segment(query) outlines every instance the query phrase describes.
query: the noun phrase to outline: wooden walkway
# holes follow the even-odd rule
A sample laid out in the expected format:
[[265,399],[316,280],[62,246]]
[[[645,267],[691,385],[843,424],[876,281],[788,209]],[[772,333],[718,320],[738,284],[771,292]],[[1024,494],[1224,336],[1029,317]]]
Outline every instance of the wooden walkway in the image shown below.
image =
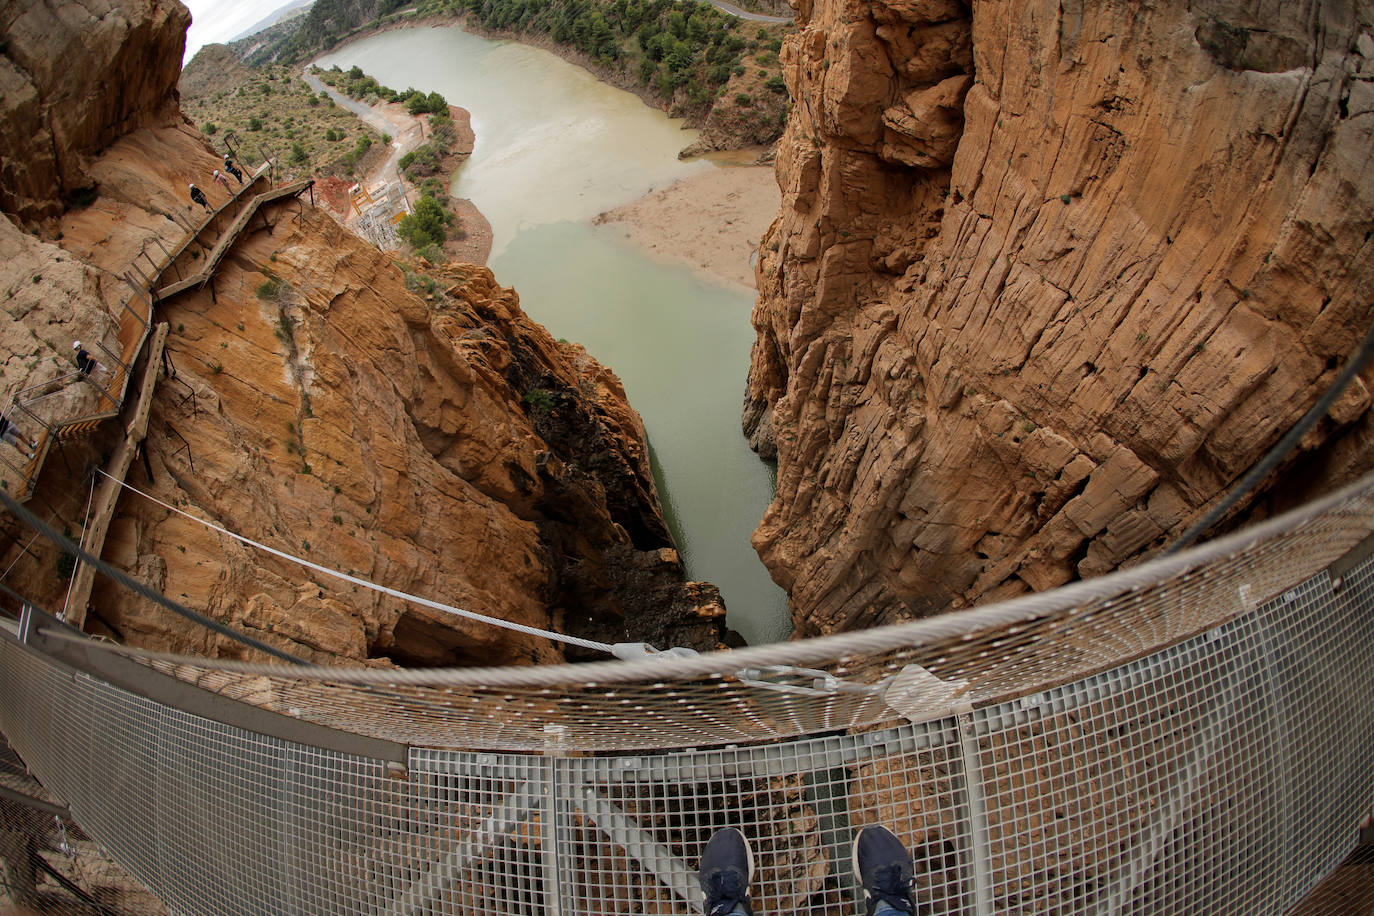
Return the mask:
[[[270,161],[256,169],[235,193],[189,232],[182,242],[159,263],[149,259],[151,274],[142,270],[136,257],[124,277],[132,292],[111,315],[118,323],[113,347],[93,341],[89,348],[102,367],[89,375],[75,370],[33,385],[14,394],[5,413],[35,440],[34,458],[24,460],[21,453],[0,447],[0,483],[20,502],[31,497],[51,447],[56,443],[89,436],[106,420],[117,416],[125,404],[131,371],[144,349],[153,325],[156,304],[189,289],[204,287],[224,256],[266,205],[310,191],[313,199],[313,179],[308,179],[272,189]],[[99,393],[95,404],[77,415],[52,416],[50,406],[70,384],[90,384]],[[194,272],[170,284],[164,278],[170,273],[180,277],[194,265]],[[232,220],[221,230],[217,228],[231,212]],[[272,230],[263,215],[265,228]],[[205,240],[214,237],[213,247]]]
[[[0,478],[6,489],[21,502],[31,497],[52,444],[91,435],[107,420],[121,414],[128,396],[132,370],[146,352],[145,366],[137,387],[137,407],[106,471],[113,479],[101,480],[101,492],[87,528],[86,550],[99,556],[119,491],[137,448],[145,436],[153,389],[161,373],[160,357],[168,334],[166,323],[153,325],[156,306],[187,290],[205,287],[229,250],[251,228],[254,217],[261,214],[264,228],[272,230],[262,207],[310,191],[313,206],[313,178],[271,188],[271,162],[260,166],[225,204],[211,212],[184,240],[159,263],[150,260],[151,274],[145,273],[134,260],[124,278],[133,291],[115,316],[118,326],[113,349],[101,342],[91,345],[102,368],[90,374],[75,371],[32,385],[14,395],[5,414],[27,433],[34,432],[35,456],[28,461],[12,462],[6,453],[0,454],[0,462],[15,474]],[[74,416],[44,417],[44,406],[71,384],[91,384],[100,392],[95,407]],[[81,567],[74,578],[69,602],[74,626],[81,627],[92,580],[89,569]],[[232,210],[232,220],[221,230],[215,229]],[[164,284],[167,273],[175,274],[180,279]],[[194,264],[194,273],[182,274]]]
[[[198,259],[202,264],[197,272],[166,286],[157,287],[154,294],[155,301],[160,303],[192,288],[201,288],[210,280],[224,255],[249,226],[251,220],[265,204],[291,197],[296,197],[308,190],[313,191],[314,179],[306,179],[256,195],[238,214],[207,255]],[[264,215],[264,225],[270,233],[271,229]],[[163,275],[159,273],[159,282]]]

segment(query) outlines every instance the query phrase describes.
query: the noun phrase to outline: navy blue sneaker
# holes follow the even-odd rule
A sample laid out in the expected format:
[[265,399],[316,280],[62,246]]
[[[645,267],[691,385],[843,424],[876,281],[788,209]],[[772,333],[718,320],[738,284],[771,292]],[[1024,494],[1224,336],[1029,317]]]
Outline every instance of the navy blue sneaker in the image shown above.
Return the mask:
[[856,879],[867,892],[867,914],[898,912],[906,914],[914,914],[911,892],[914,881],[913,859],[901,841],[883,826],[871,825],[864,828],[856,835],[853,847],[853,871]]
[[732,827],[719,830],[709,840],[702,853],[698,879],[705,896],[703,910],[706,916],[725,916],[732,913],[753,914],[748,895],[748,887],[753,869],[752,853],[748,842],[740,830]]

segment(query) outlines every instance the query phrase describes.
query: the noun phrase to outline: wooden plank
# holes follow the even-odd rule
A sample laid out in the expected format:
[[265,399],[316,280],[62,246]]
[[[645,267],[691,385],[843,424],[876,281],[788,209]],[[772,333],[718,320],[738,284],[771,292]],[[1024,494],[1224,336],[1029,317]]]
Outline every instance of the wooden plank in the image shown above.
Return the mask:
[[313,179],[305,179],[259,194],[242,209],[203,261],[202,267],[195,274],[160,289],[156,297],[161,301],[171,298],[192,288],[200,287],[212,276],[220,261],[262,206],[286,197],[296,196],[313,185]]
[[[140,384],[138,400],[124,437],[112,456],[105,472],[115,479],[102,478],[92,509],[91,520],[86,530],[84,541],[86,550],[97,556],[102,554],[104,542],[124,480],[139,445],[146,436],[152,401],[152,394],[163,371],[162,354],[170,328],[165,321],[156,326],[149,344]],[[83,628],[94,577],[94,568],[79,563],[74,574],[68,599],[68,623],[79,630]]]

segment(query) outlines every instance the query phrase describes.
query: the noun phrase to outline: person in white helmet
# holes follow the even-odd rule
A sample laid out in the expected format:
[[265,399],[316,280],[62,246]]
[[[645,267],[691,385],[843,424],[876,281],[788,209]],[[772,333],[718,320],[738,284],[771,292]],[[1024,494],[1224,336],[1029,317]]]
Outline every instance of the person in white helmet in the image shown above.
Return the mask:
[[193,183],[189,183],[190,196],[193,202],[201,205],[207,212],[212,211],[203,192]]
[[90,376],[94,373],[106,374],[105,369],[89,352],[82,347],[81,342],[78,340],[73,342],[73,349],[76,353],[76,363],[78,370],[85,376]]

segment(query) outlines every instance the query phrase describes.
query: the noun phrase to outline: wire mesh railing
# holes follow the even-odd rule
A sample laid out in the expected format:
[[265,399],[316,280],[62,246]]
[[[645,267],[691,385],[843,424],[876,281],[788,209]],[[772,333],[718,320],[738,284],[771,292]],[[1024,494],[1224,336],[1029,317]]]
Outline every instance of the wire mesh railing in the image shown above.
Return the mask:
[[917,913],[1283,913],[1349,852],[1374,805],[1374,484],[1368,479],[1306,509],[1169,559],[1040,596],[870,632],[692,658],[482,671],[329,670],[174,658],[93,644],[32,613],[0,630],[0,730],[87,832],[178,913],[695,913],[695,856],[714,829],[738,825],[755,843],[757,911],[823,914],[859,911],[846,857],[854,829],[883,822],[909,846],[917,862]]
[[42,785],[32,778],[8,744],[0,738],[0,902],[23,908],[16,913],[36,912],[75,916],[133,914],[159,916],[167,911],[160,901],[101,853],[89,836],[72,820],[66,808],[51,799]]
[[932,718],[1079,679],[1157,650],[1236,618],[1349,551],[1374,531],[1374,486],[1367,479],[1299,512],[1183,554],[1109,576],[1005,603],[863,632],[695,657],[499,669],[425,670],[315,668],[187,659],[121,650],[164,673],[229,698],[331,728],[408,743],[463,748],[580,751],[647,749],[766,740],[869,726],[897,716],[911,720]]

